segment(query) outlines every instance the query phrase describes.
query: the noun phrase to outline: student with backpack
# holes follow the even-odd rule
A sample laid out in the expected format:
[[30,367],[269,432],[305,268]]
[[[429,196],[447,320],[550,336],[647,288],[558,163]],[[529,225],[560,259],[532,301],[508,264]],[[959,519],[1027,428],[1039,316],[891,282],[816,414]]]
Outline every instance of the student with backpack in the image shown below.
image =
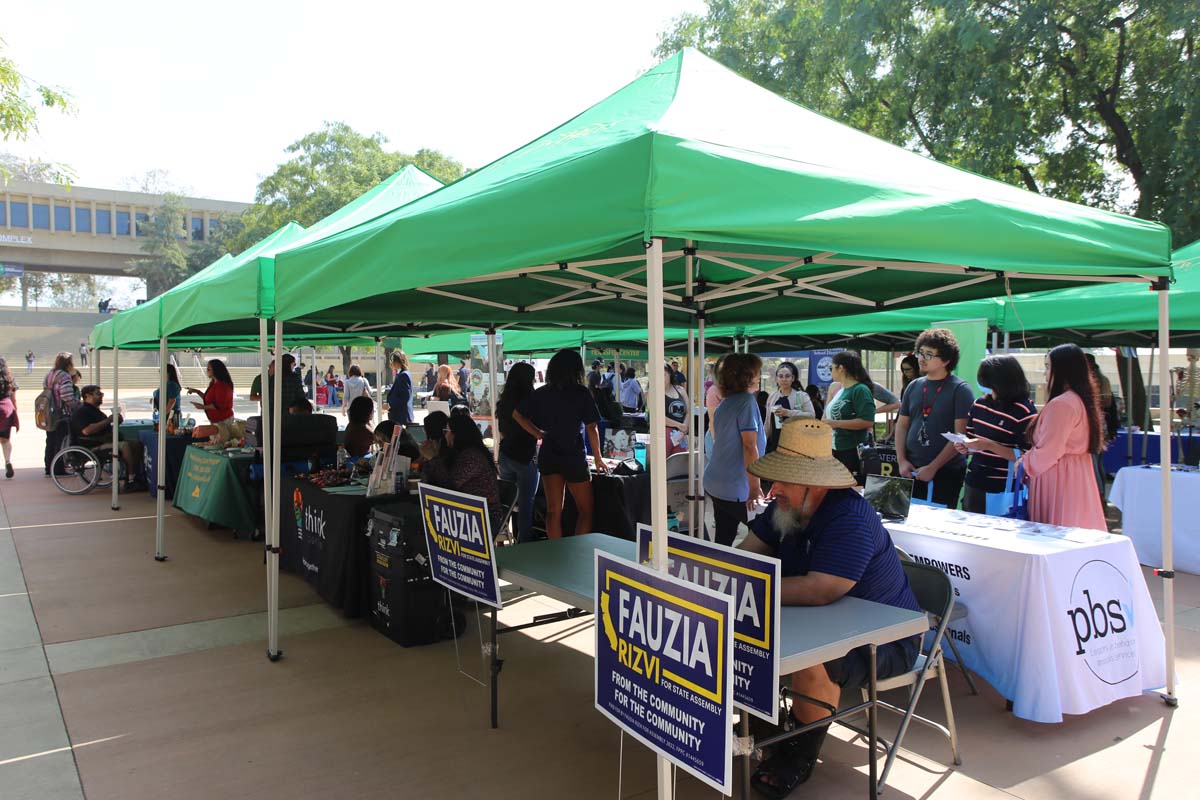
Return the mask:
[[69,436],[69,420],[73,411],[78,404],[72,380],[74,369],[72,353],[60,352],[56,357],[54,367],[45,377],[43,383],[43,390],[35,402],[35,416],[38,427],[46,431],[47,436],[44,456],[45,476],[50,477],[50,464]]
[[5,359],[0,356],[0,448],[2,448],[5,464],[5,477],[11,479],[14,475],[14,471],[11,461],[12,446],[10,440],[11,433],[20,427],[16,406],[16,392],[19,388],[14,379]]

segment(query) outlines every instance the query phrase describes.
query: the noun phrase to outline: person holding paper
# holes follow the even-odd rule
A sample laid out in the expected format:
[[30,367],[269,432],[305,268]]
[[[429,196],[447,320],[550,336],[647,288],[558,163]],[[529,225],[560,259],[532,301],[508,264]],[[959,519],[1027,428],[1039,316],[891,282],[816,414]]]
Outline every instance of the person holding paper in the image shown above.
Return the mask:
[[1011,462],[1015,462],[1020,451],[1027,449],[1028,428],[1036,416],[1036,409],[1030,397],[1027,379],[1017,359],[1010,355],[997,355],[984,358],[977,373],[977,384],[983,393],[971,409],[965,438],[954,446],[960,454],[971,454],[966,475],[963,502],[964,510],[974,513],[987,513],[987,493],[1004,493]]
[[776,390],[769,395],[766,403],[767,411],[765,422],[765,431],[767,439],[767,451],[771,452],[777,447],[782,426],[788,420],[794,418],[814,418],[816,414],[811,398],[801,387],[798,368],[791,361],[782,361],[776,371]]
[[895,443],[900,476],[915,478],[913,497],[925,500],[932,484],[932,502],[950,508],[957,508],[966,468],[966,460],[942,434],[947,432],[964,433],[975,397],[966,382],[952,374],[958,363],[960,353],[956,338],[950,330],[938,328],[925,330],[916,340],[916,352],[925,375],[914,380],[904,392],[896,428]]
[[[760,479],[773,481],[771,505],[750,523],[750,532],[740,545],[743,549],[781,559],[781,599],[783,604],[815,606],[831,604],[845,595],[916,611],[920,609],[889,535],[871,505],[854,488],[856,479],[832,453],[833,430],[822,421],[801,419],[783,425],[778,449],[752,463],[748,470]],[[751,782],[768,797],[783,798],[811,776],[829,728],[825,725],[784,742],[758,768]],[[837,708],[844,688],[859,689],[869,682],[870,650],[864,645],[833,661],[791,674],[790,683],[794,692]],[[877,674],[880,680],[912,670],[920,651],[920,636],[882,645],[877,648]],[[797,700],[791,707],[792,717],[801,724],[816,722],[830,715],[825,707]]]

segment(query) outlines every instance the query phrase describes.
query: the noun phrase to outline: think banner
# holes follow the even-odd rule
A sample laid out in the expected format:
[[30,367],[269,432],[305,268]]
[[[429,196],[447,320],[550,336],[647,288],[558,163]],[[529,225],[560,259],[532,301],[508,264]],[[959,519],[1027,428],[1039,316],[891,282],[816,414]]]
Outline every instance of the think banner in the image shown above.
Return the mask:
[[732,598],[597,550],[594,555],[596,596],[595,705],[608,718],[639,741],[726,795],[731,794],[731,766]]
[[[735,704],[764,719],[775,723],[779,708],[779,685],[780,563],[778,559],[671,532],[668,536],[668,572],[675,577],[732,596],[734,609],[733,698]],[[652,555],[652,529],[639,524],[637,534],[638,562],[647,563]]]
[[418,488],[433,579],[449,589],[497,608],[502,606],[500,595],[489,514],[486,499],[420,482]]

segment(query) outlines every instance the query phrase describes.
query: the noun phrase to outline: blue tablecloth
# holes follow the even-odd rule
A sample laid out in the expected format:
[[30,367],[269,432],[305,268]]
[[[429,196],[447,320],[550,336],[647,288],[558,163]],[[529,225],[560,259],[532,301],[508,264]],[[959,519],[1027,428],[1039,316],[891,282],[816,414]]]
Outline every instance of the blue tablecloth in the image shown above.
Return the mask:
[[[1156,464],[1161,463],[1160,450],[1160,437],[1157,432],[1149,434],[1146,459],[1142,459],[1143,440],[1147,438],[1147,433],[1140,431],[1135,431],[1131,434],[1124,429],[1117,432],[1117,437],[1103,455],[1103,465],[1107,474],[1116,475],[1123,467],[1140,465],[1144,463]],[[1185,453],[1200,450],[1200,435],[1191,438],[1185,433],[1183,437],[1183,445]],[[1179,435],[1172,436],[1172,459],[1178,461]],[[1127,443],[1131,435],[1133,440],[1133,460],[1131,464],[1128,460]]]
[[[191,437],[184,435],[167,435],[166,440],[166,469],[165,476],[166,498],[172,500],[186,449],[191,441]],[[144,475],[150,495],[156,498],[157,494],[156,472],[158,461],[157,447],[158,443],[158,433],[151,429],[139,431],[138,436],[144,451],[143,463]]]

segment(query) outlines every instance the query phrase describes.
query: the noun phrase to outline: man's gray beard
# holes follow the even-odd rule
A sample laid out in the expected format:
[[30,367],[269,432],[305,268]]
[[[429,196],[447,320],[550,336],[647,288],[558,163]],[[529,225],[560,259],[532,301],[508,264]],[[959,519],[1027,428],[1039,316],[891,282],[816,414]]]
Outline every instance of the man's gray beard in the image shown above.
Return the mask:
[[787,509],[776,501],[772,515],[772,521],[775,528],[780,532],[781,538],[786,538],[800,532],[804,526],[798,511],[789,507]]

